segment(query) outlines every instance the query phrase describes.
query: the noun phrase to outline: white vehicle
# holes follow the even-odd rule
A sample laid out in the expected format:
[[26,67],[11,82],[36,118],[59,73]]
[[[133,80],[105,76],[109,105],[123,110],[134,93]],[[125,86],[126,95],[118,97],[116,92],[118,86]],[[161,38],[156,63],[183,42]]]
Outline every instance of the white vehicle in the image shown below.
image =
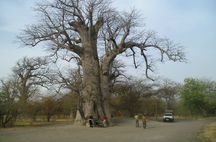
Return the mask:
[[173,122],[174,121],[174,117],[172,113],[164,113],[163,118],[164,123],[165,122],[168,121]]

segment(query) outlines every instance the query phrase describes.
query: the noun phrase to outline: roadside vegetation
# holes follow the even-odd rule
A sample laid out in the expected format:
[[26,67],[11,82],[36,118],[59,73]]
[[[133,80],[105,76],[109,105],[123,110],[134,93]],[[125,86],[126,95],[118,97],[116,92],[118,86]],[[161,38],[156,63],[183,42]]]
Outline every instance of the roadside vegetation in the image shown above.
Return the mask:
[[205,142],[216,142],[216,122],[212,122],[214,123],[211,123],[204,128],[203,132],[200,132],[202,133],[198,136]]

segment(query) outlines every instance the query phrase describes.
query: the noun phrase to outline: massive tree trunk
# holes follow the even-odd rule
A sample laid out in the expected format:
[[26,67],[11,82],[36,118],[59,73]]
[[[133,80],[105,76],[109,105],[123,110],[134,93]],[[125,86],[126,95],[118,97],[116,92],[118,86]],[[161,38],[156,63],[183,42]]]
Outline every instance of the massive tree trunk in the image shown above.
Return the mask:
[[110,124],[112,123],[111,120],[110,105],[111,89],[111,82],[112,84],[110,77],[111,69],[111,65],[113,62],[116,56],[115,55],[115,54],[108,56],[105,56],[101,64],[101,86],[100,84],[102,95],[103,93],[103,102],[102,100],[104,111],[108,119],[108,123]]
[[102,100],[104,111],[104,112],[106,115],[108,119],[108,123],[111,124],[111,118],[110,107],[109,103],[110,105],[110,98],[111,94],[110,87],[110,83],[109,76],[105,74],[101,74],[101,89],[103,96],[103,100]]
[[102,96],[100,86],[100,71],[98,55],[97,50],[97,33],[96,33],[93,31],[89,31],[83,35],[82,38],[84,49],[83,56],[81,57],[83,70],[83,90],[81,91],[81,95],[84,101],[83,108],[85,117],[87,117],[91,115],[97,117],[97,118],[103,116],[103,111],[101,103],[101,98]]

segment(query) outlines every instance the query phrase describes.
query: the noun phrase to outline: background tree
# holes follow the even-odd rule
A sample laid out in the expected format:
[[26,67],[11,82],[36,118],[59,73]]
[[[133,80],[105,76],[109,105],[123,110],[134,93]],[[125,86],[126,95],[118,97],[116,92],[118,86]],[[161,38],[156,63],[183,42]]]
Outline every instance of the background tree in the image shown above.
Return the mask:
[[110,118],[109,102],[111,93],[110,88],[111,84],[110,75],[111,65],[118,55],[125,53],[132,56],[136,68],[137,66],[136,58],[139,52],[145,63],[146,67],[145,75],[149,78],[148,71],[152,69],[152,54],[151,50],[156,50],[162,62],[166,58],[173,61],[182,61],[185,59],[184,54],[180,45],[176,44],[168,39],[158,37],[155,32],[147,31],[141,22],[138,15],[134,10],[128,13],[126,12],[119,12],[111,7],[111,2],[106,0],[88,0],[90,1],[82,0],[55,0],[52,2],[48,2],[37,5],[37,10],[40,14],[41,19],[39,23],[32,25],[25,29],[19,38],[25,45],[35,46],[42,42],[50,43],[50,48],[57,57],[60,51],[66,50],[71,57],[71,59],[76,58],[80,58],[83,74],[83,87],[81,93],[82,99],[84,100],[83,107],[85,116],[92,115],[97,115],[103,117],[99,114],[106,114]]
[[118,84],[115,88],[115,96],[111,98],[114,100],[112,101],[111,105],[114,109],[115,110],[114,112],[116,115],[119,111],[121,112],[125,115],[129,116],[133,116],[134,114],[139,112],[140,110],[141,103],[140,98],[140,92],[137,92],[133,85],[132,85],[127,82],[128,83],[122,84]]
[[60,104],[60,107],[59,105],[60,109],[59,108],[58,113],[62,115],[66,118],[67,117],[71,117],[69,118],[75,119],[76,113],[76,112],[79,108],[78,109],[79,105],[78,106],[79,102],[79,96],[76,95],[70,92],[70,93],[65,94],[58,99],[60,100],[58,100]]
[[215,109],[215,96],[216,92],[215,87],[215,83],[213,82],[191,78],[187,78],[189,79],[185,79],[184,84],[181,90],[181,98],[183,102],[183,104],[189,111],[190,109],[191,114],[194,115],[200,114],[205,116],[206,115],[209,113],[214,113],[216,112],[212,110],[212,108]]
[[13,79],[15,83],[14,86],[16,89],[19,102],[19,111],[24,114],[27,113],[28,105],[29,99],[34,96],[32,95],[38,94],[38,86],[42,86],[44,87],[47,85],[48,81],[48,75],[49,71],[48,66],[48,60],[45,58],[35,57],[37,58],[30,58],[24,57],[24,58],[18,61],[16,65],[13,69],[12,79]]
[[17,117],[17,112],[18,110],[16,101],[17,97],[17,91],[14,87],[14,82],[9,80],[7,81],[5,81],[1,80],[0,89],[0,127],[9,127],[13,126],[15,121]]
[[[83,102],[81,95],[81,91],[83,87],[82,86],[82,72],[79,66],[77,67],[79,68],[74,68],[73,70],[69,69],[60,70],[58,67],[58,69],[53,71],[53,76],[51,80],[51,81],[55,87],[54,89],[56,89],[56,92],[61,94],[62,90],[64,93],[65,91],[70,92],[67,94],[71,94],[76,95],[73,98],[77,101],[76,106],[77,104],[76,109],[78,109],[81,115],[84,117],[84,113],[82,108]],[[70,99],[72,102],[70,103],[74,102]],[[67,95],[69,97],[70,95],[69,96]]]
[[40,114],[41,116],[42,109],[41,102],[38,100],[40,99],[37,100],[29,101],[27,105],[24,105],[28,108],[25,108],[27,117],[31,119],[33,122],[37,121],[37,118]]
[[208,112],[207,110],[208,115],[215,115],[216,113],[216,83],[215,81],[211,81],[207,80],[206,82],[208,85],[208,89],[206,90],[207,96],[207,102],[208,100],[207,108]]
[[58,109],[59,105],[54,97],[48,96],[47,97],[43,97],[41,107],[42,105],[42,114],[46,116],[47,122],[50,122],[51,117],[56,114],[56,113]]
[[149,97],[141,98],[141,103],[142,101],[141,107],[141,111],[139,111],[147,116],[154,116],[157,120],[159,115],[160,117],[164,112],[164,102],[157,98],[158,97],[153,96]]
[[15,86],[17,89],[19,97],[19,100],[23,102],[23,103],[27,103],[28,99],[34,95],[37,90],[37,87],[40,86],[45,86],[48,81],[48,77],[47,75],[49,71],[47,67],[48,66],[48,62],[47,59],[38,57],[34,58],[30,58],[24,57],[24,58],[17,62],[16,66],[13,69],[13,79],[14,79],[16,83]]
[[155,98],[152,98],[155,91],[153,89],[153,84],[146,84],[148,83],[140,80],[125,80],[127,81],[118,82],[114,87],[113,94],[111,98],[111,103],[112,113],[116,114],[114,115],[119,115],[119,112],[121,112],[121,115],[133,116],[134,115],[137,113],[142,113],[148,115],[153,115],[155,111],[154,110],[154,104],[151,105],[151,103],[150,99],[155,100]]
[[176,102],[177,97],[178,98],[180,86],[179,84],[175,82],[170,80],[165,79],[159,84],[159,88],[157,90],[156,94],[155,94],[157,98],[161,99],[166,102],[165,103],[164,112],[169,111],[174,111]]

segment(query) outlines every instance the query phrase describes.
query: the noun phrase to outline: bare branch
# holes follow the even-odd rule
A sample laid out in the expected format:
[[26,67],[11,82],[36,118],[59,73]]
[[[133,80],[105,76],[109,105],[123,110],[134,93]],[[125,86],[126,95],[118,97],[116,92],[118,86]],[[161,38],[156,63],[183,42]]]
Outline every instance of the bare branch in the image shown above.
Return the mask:
[[132,57],[133,55],[133,60],[135,68],[137,68],[138,67],[136,63],[136,58],[135,54],[136,54],[134,50],[132,49],[134,48],[130,48],[133,54]]
[[138,58],[138,54],[136,54],[137,50],[135,52],[135,48],[138,48],[140,51],[140,53],[143,58],[145,62],[146,67],[145,70],[146,77],[152,80],[154,80],[148,76],[148,71],[152,71],[153,73],[152,65],[150,65],[153,63],[148,61],[151,60],[151,57],[147,57],[145,53],[151,54],[151,49],[158,50],[160,54],[160,61],[163,62],[166,58],[166,57],[170,60],[175,62],[177,61],[181,61],[179,62],[185,61],[185,55],[181,46],[175,43],[168,39],[163,39],[158,37],[156,32],[150,31],[140,30],[138,26],[137,15],[133,10],[131,13],[127,13],[122,16],[123,15],[114,17],[111,20],[113,21],[107,21],[106,24],[106,28],[103,29],[106,30],[108,34],[106,34],[103,30],[103,39],[105,39],[106,59],[112,59],[113,61],[113,58],[109,58],[106,56],[114,57],[114,58],[128,49],[133,53],[129,56],[133,56],[133,62],[136,69],[137,67],[136,58]]

